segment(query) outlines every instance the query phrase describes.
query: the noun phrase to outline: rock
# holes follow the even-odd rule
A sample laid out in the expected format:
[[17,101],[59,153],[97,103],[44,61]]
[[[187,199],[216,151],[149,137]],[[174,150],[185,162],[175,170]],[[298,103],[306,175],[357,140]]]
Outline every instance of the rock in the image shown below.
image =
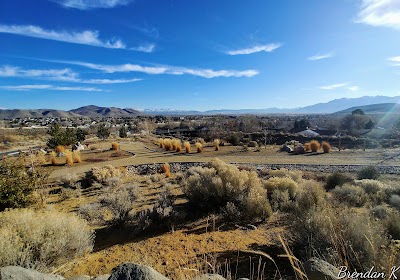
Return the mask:
[[198,276],[192,279],[195,280],[225,280],[227,279],[222,276],[217,274],[205,274]]
[[46,274],[38,272],[37,271],[16,266],[8,266],[0,268],[0,280],[65,280],[65,278],[64,277],[52,274]]
[[289,152],[289,153],[293,152],[293,149],[290,147],[286,145],[284,145],[280,150],[283,152]]
[[74,150],[80,151],[85,149],[83,145],[79,142],[78,142],[72,146],[72,151],[76,151]]
[[118,266],[113,269],[111,275],[107,280],[168,280],[168,279],[152,268],[148,266],[131,263],[126,263]]
[[316,258],[311,258],[311,259],[304,263],[304,266],[305,272],[309,280],[314,280],[333,279],[337,279],[338,271],[338,269],[329,263],[323,260]]
[[93,280],[108,280],[110,276],[109,274],[105,274],[107,275],[103,275],[95,277]]

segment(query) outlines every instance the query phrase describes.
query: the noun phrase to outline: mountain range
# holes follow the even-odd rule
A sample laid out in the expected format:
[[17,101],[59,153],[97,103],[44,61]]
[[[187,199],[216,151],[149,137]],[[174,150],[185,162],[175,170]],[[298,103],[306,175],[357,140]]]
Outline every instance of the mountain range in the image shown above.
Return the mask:
[[277,108],[255,109],[242,109],[232,110],[228,109],[201,111],[189,110],[152,110],[148,109],[142,110],[138,110],[127,108],[123,109],[115,107],[102,107],[91,105],[78,108],[67,111],[51,109],[4,109],[0,110],[0,119],[27,118],[52,117],[70,118],[75,117],[129,117],[141,115],[218,115],[216,114],[229,115],[258,114],[320,114],[343,113],[351,113],[352,110],[359,108],[368,113],[384,113],[394,109],[395,106],[398,113],[399,109],[400,96],[393,97],[381,96],[366,96],[358,98],[346,98],[336,99],[325,103],[321,103],[299,108]]

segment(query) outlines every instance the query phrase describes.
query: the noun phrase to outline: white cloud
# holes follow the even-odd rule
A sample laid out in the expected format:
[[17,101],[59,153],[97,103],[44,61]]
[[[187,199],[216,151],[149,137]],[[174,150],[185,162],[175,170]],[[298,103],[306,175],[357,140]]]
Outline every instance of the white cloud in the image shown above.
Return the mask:
[[52,40],[70,43],[86,45],[106,48],[115,49],[125,49],[138,51],[145,52],[152,52],[156,46],[153,45],[137,46],[138,47],[128,48],[120,39],[102,40],[99,37],[99,31],[86,30],[78,32],[74,32],[62,30],[61,31],[51,30],[47,30],[42,28],[38,26],[30,25],[0,25],[0,33],[7,33],[30,37]]
[[363,2],[361,9],[358,15],[356,22],[370,25],[375,26],[380,26],[389,27],[397,29],[400,29],[400,0],[362,0]]
[[61,5],[68,8],[73,8],[83,10],[85,10],[97,8],[112,8],[119,5],[125,5],[129,4],[132,0],[51,0],[53,1],[60,4]]
[[395,56],[397,57],[393,57],[386,59],[393,64],[390,65],[395,66],[400,66],[400,56]]
[[18,77],[37,78],[56,81],[60,81],[77,83],[94,84],[111,84],[128,83],[140,81],[141,79],[134,78],[130,79],[80,79],[79,74],[75,72],[68,68],[62,69],[49,69],[45,70],[35,69],[28,69],[28,70],[17,67],[5,65],[5,66],[0,67],[0,77]]
[[339,88],[345,87],[349,84],[347,83],[339,83],[337,84],[328,85],[324,86],[320,86],[319,89],[326,90],[331,90]]
[[2,89],[13,91],[19,91],[40,90],[47,90],[66,91],[95,91],[99,92],[104,91],[104,90],[92,87],[64,87],[48,85],[19,85],[15,86],[0,86],[1,90]]
[[346,88],[350,91],[354,91],[352,92],[356,91],[359,91],[360,90],[359,86],[350,86]]
[[327,53],[325,54],[317,54],[313,56],[307,58],[307,60],[311,60],[312,61],[324,59],[333,57],[334,56],[333,53]]
[[320,86],[319,89],[326,90],[332,90],[342,88],[346,88],[348,90],[353,92],[361,90],[360,89],[360,87],[355,85],[351,85],[351,83],[347,82],[345,83],[340,83],[329,85],[324,86]]
[[134,64],[108,65],[97,64],[84,62],[74,61],[51,61],[54,62],[63,63],[81,66],[102,71],[106,73],[127,72],[139,72],[154,75],[161,74],[180,75],[184,75],[184,74],[197,76],[205,78],[226,77],[252,77],[260,73],[256,70],[253,69],[241,71],[235,70],[224,70],[202,69],[194,69],[183,67],[178,67],[165,65],[161,66],[145,66]]
[[261,51],[267,52],[271,52],[281,47],[282,45],[279,43],[273,43],[269,44],[263,45],[258,45],[248,48],[235,50],[229,51],[228,50],[227,54],[232,55],[246,55],[254,53],[263,52]]

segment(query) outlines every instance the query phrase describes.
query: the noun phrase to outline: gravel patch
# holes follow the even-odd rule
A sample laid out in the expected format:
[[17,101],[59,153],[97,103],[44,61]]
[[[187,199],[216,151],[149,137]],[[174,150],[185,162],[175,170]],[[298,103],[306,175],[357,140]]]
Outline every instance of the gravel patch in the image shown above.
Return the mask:
[[[324,165],[302,164],[262,164],[240,163],[232,163],[240,167],[250,167],[260,171],[264,169],[280,169],[284,168],[290,170],[296,170],[318,172],[325,172],[329,173],[338,172],[342,173],[345,172],[354,173],[352,172],[357,172],[361,169],[366,167],[370,165]],[[133,174],[146,175],[156,174],[161,172],[161,164],[143,164],[141,165],[133,165],[127,166],[127,171]],[[185,163],[170,163],[171,172],[173,173],[186,171],[190,168],[196,166],[206,166],[208,163],[198,162],[189,162]],[[381,174],[400,174],[400,166],[382,165],[375,166]]]

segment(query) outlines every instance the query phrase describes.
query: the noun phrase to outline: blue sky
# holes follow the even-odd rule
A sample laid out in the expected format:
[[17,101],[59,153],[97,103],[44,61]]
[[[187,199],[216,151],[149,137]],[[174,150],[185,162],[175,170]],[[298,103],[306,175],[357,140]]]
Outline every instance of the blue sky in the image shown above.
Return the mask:
[[400,96],[400,0],[253,0],[247,1],[231,0],[38,0],[1,0],[0,5],[0,108],[46,108],[69,109],[91,104],[106,106],[155,109],[162,108],[208,110],[212,109],[267,108],[272,107],[293,108],[344,97],[352,98],[368,95]]

